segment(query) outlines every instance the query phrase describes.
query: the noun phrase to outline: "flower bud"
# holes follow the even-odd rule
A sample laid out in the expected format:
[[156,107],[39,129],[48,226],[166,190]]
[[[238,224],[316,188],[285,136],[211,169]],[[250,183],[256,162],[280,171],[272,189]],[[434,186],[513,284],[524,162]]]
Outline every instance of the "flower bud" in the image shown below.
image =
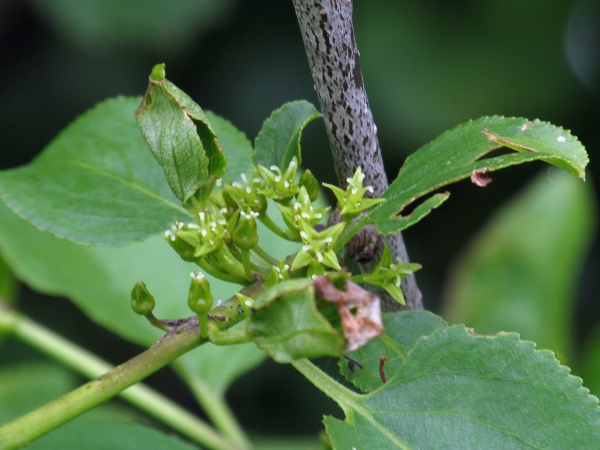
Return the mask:
[[196,271],[191,273],[192,281],[190,285],[188,299],[188,305],[191,310],[198,315],[202,315],[209,311],[212,307],[213,301],[213,297],[211,292],[209,283],[201,272]]
[[137,314],[146,316],[152,312],[155,306],[155,301],[153,296],[149,292],[146,286],[142,281],[138,281],[133,288],[131,292],[131,304],[133,311]]
[[318,197],[319,191],[319,185],[317,180],[310,170],[306,169],[300,179],[299,185],[304,187],[311,201],[315,201]]
[[184,261],[193,261],[197,258],[194,255],[198,239],[198,230],[191,229],[190,226],[178,221],[176,221],[175,225],[171,226],[171,230],[167,230],[164,234],[163,237],[169,244],[179,255]]
[[298,161],[296,157],[293,157],[284,173],[279,167],[271,166],[270,170],[260,165],[256,167],[265,184],[265,188],[260,191],[261,194],[278,202],[286,202],[295,196],[299,192],[299,187],[295,182],[298,165]]
[[258,234],[256,220],[258,213],[250,211],[249,212],[241,211],[237,225],[233,233],[233,242],[235,246],[242,250],[251,250],[258,242]]

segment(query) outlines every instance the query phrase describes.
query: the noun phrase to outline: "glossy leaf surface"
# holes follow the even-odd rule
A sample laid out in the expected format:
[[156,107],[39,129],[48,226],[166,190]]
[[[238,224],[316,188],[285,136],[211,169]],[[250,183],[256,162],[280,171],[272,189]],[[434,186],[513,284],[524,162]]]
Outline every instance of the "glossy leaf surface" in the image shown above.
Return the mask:
[[160,166],[153,158],[139,132],[133,114],[139,104],[140,98],[115,98],[100,103],[74,121],[50,143],[43,153],[27,166],[0,173],[0,196],[17,213],[38,228],[77,242],[92,244],[122,245],[144,239],[167,229],[175,219],[189,220],[189,215],[170,191]]
[[[368,224],[374,224],[388,235],[405,227],[402,216],[398,216],[407,206],[419,198],[446,185],[466,178],[479,171],[491,172],[518,164],[540,160],[557,166],[579,177],[584,179],[588,157],[584,148],[577,139],[567,131],[547,123],[539,121],[532,122],[522,118],[508,118],[493,116],[471,121],[447,131],[407,158],[396,179],[383,196],[387,201],[371,210],[345,231],[342,241],[346,241],[354,230]],[[515,152],[501,154],[494,156],[491,152],[502,147],[512,148]]]
[[474,335],[462,325],[439,329],[421,338],[404,354],[405,358],[399,368],[387,374],[388,382],[369,394],[357,395],[349,392],[336,399],[346,411],[347,418],[345,422],[329,417],[324,421],[335,448],[373,449],[378,448],[427,449],[432,448],[480,448],[483,442],[486,448],[594,448],[600,438],[600,411],[597,398],[589,395],[588,390],[582,387],[581,379],[571,376],[567,367],[561,366],[551,352],[536,350],[533,343],[520,340],[516,333],[487,336]]
[[274,111],[264,123],[255,141],[255,148],[254,163],[268,168],[273,165],[285,169],[294,156],[301,162],[300,140],[302,131],[307,124],[321,116],[313,105],[305,101],[297,101],[284,104],[280,109]]
[[[163,168],[169,185],[174,194],[184,203],[199,190],[208,189],[215,178],[224,176],[226,168],[226,161],[215,134],[203,111],[188,95],[164,78],[164,64],[154,67],[145,96],[135,114],[140,130],[152,153]],[[159,75],[155,75],[158,71],[163,72]]]
[[427,311],[407,311],[400,314],[389,313],[382,316],[385,332],[360,349],[347,355],[362,364],[362,368],[355,366],[351,372],[349,361],[344,358],[340,359],[340,371],[344,377],[363,392],[369,392],[381,387],[383,383],[380,373],[380,357],[385,355],[386,359],[383,368],[384,374],[392,374],[396,372],[405,360],[407,353],[420,337],[431,333],[437,329],[448,325],[441,317]]
[[249,175],[252,173],[253,165],[252,159],[253,155],[253,149],[251,143],[243,132],[239,130],[230,122],[223,118],[209,111],[205,111],[206,117],[215,131],[221,146],[227,158],[227,172],[226,176],[233,181],[239,181],[241,173]]
[[[305,284],[303,279],[277,285],[257,300],[268,298],[265,302],[257,301],[258,307],[253,308],[253,312],[247,328],[257,346],[263,349],[276,361],[282,363],[289,362],[302,358],[307,358],[331,355],[340,355],[344,346],[344,339],[331,325],[316,308],[315,299],[315,293],[310,280]],[[290,288],[289,286],[303,284],[301,288]],[[281,286],[288,286],[286,290],[277,292]]]

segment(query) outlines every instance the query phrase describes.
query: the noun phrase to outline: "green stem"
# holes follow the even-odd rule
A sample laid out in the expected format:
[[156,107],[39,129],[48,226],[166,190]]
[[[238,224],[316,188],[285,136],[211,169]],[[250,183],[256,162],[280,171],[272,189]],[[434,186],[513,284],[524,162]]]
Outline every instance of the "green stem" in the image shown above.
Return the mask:
[[241,254],[242,262],[245,274],[247,278],[251,279],[253,278],[252,269],[252,264],[250,260],[250,251],[248,250],[241,250]]
[[257,245],[253,247],[253,250],[256,254],[270,265],[272,265],[277,264],[277,260],[271,256],[263,249],[258,245]]
[[210,275],[218,279],[228,282],[236,284],[246,284],[246,280],[237,277],[221,271],[212,266],[205,258],[200,258],[194,262],[205,272]]
[[258,217],[261,222],[270,230],[279,236],[287,240],[296,242],[300,240],[288,232],[279,227],[268,215],[265,214]]
[[180,374],[190,388],[199,404],[203,405],[204,410],[214,425],[226,437],[237,444],[242,449],[248,449],[252,448],[251,443],[224,400],[224,395],[220,392],[216,392],[207,386],[199,377],[193,376],[189,376],[189,370],[180,370]]
[[251,277],[247,277],[245,273],[244,268],[234,257],[226,246],[222,246],[219,250],[215,252],[215,256],[224,269],[228,272],[233,276],[242,280],[246,280],[241,284],[247,284],[248,281],[252,281],[254,279]]
[[208,337],[208,326],[207,315],[206,313],[202,313],[197,315],[198,319],[198,323],[200,332],[200,335],[202,339],[207,339]]
[[344,412],[346,418],[352,417],[354,411],[364,409],[358,404],[359,395],[346,388],[333,379],[307,359],[301,359],[296,361],[292,362],[293,366],[318,388],[337,403]]
[[18,313],[3,308],[0,303],[0,330],[11,332],[17,337],[68,366],[89,377],[95,377],[104,372],[108,373],[46,405],[1,427],[0,428],[0,449],[5,450],[23,446],[96,406],[119,394],[125,399],[189,438],[207,447],[217,449],[236,449],[243,448],[226,439],[207,424],[159,394],[142,385],[131,386],[140,380],[163,367],[179,356],[204,342],[198,337],[197,330],[191,330],[171,337],[162,341],[131,360],[113,369],[111,365]]
[[147,319],[149,323],[163,331],[168,332],[170,328],[162,323],[156,318],[152,312],[151,312],[144,316]]

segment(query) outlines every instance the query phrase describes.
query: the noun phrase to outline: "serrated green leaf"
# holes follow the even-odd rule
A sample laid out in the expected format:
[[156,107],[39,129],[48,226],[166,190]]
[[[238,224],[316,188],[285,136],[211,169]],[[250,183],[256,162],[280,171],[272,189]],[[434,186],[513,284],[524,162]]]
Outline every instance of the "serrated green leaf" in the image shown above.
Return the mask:
[[209,111],[205,111],[206,117],[218,136],[219,142],[228,159],[226,176],[235,181],[239,180],[242,173],[251,176],[253,168],[253,164],[252,160],[253,150],[251,143],[243,132],[239,130],[227,120]]
[[[262,309],[254,309],[247,326],[247,330],[258,347],[264,350],[277,362],[286,363],[302,358],[340,355],[344,346],[344,339],[331,325],[316,308],[314,288],[310,285],[301,290],[294,290],[283,293]],[[277,285],[270,289],[277,288]]]
[[214,179],[224,176],[226,169],[226,161],[215,134],[203,111],[190,97],[168,80],[162,79],[156,80],[151,76],[147,90],[141,104],[134,114],[141,132],[152,153],[163,169],[169,185],[174,193],[184,204],[200,190],[209,190]]
[[[368,212],[358,221],[346,229],[340,242],[344,243],[360,228],[367,224],[375,224],[378,228],[389,234],[397,231],[405,225],[397,217],[407,206],[419,198],[446,185],[466,178],[478,171],[490,172],[515,165],[538,160],[555,165],[579,177],[584,179],[588,157],[584,148],[578,140],[567,131],[542,121],[529,121],[523,118],[507,118],[494,116],[481,118],[459,126],[447,131],[407,158],[396,179],[383,196],[387,201]],[[508,146],[518,151],[513,153],[487,156],[490,152],[504,146]]]
[[419,310],[413,310],[396,313],[382,314],[384,333],[371,340],[367,345],[346,355],[362,364],[362,368],[355,366],[352,372],[350,369],[351,363],[343,357],[339,362],[341,374],[363,392],[369,392],[381,386],[383,382],[379,370],[381,356],[385,356],[384,373],[394,374],[405,360],[410,349],[421,336],[430,334],[437,329],[448,325],[441,317],[427,311]]
[[378,229],[381,234],[390,234],[401,231],[413,225],[421,220],[426,216],[434,209],[438,208],[442,204],[449,198],[449,193],[443,193],[439,194],[436,194],[427,199],[417,206],[410,214],[393,218],[392,220],[382,221],[378,224]]
[[272,113],[270,117],[265,121],[255,141],[254,163],[268,168],[273,165],[285,169],[294,156],[298,158],[298,162],[301,163],[301,155],[300,140],[302,131],[307,124],[321,116],[313,105],[305,101],[296,101],[285,104],[280,108]]
[[0,173],[0,197],[17,213],[41,230],[48,230],[54,235],[87,244],[120,245],[141,240],[165,230],[176,219],[189,220],[189,214],[170,191],[160,167],[153,158],[139,133],[132,113],[139,103],[140,98],[116,98],[102,102],[78,118],[53,140],[40,156],[29,165]]
[[347,391],[336,399],[347,413],[346,423],[332,418],[326,418],[326,426],[335,448],[371,449],[376,448],[425,449],[436,448],[547,448],[595,448],[600,440],[600,410],[597,399],[581,386],[581,379],[570,375],[567,367],[561,366],[551,352],[536,350],[533,343],[520,340],[516,333],[487,336],[474,335],[462,325],[439,329],[417,341],[412,347],[405,360],[396,371],[388,374],[388,382],[369,394],[359,395]]
[[581,359],[581,375],[584,379],[592,394],[600,397],[600,326],[596,325],[596,326],[589,335],[583,351],[583,356]]
[[168,80],[164,83],[164,87],[167,92],[194,122],[199,136],[208,160],[208,176],[221,178],[226,174],[227,161],[217,139],[217,135],[207,117],[205,113],[197,103],[183,91]]
[[445,318],[454,323],[465,323],[483,333],[493,333],[509,329],[518,332],[525,338],[534,340],[538,346],[556,351],[562,361],[569,361],[573,343],[572,314],[580,270],[595,230],[595,207],[591,186],[559,171],[543,172],[514,199],[502,207],[475,238],[455,265],[445,297]]

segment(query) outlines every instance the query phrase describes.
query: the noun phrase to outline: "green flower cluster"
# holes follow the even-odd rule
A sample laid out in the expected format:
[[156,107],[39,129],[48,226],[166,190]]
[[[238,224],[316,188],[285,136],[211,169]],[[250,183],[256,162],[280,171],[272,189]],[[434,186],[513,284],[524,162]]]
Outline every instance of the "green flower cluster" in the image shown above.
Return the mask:
[[[359,168],[353,177],[348,179],[348,186],[345,190],[329,185],[324,185],[332,190],[338,201],[338,206],[344,221],[329,227],[321,225],[329,208],[317,208],[313,204],[318,195],[318,182],[308,169],[299,176],[297,159],[293,158],[287,168],[257,166],[251,177],[242,175],[240,181],[216,186],[205,205],[196,205],[193,222],[187,223],[177,222],[165,233],[164,238],[184,260],[194,262],[207,274],[229,282],[247,285],[259,278],[263,280],[266,286],[271,286],[291,278],[312,277],[331,271],[343,271],[334,249],[341,233],[360,213],[385,200],[365,198],[365,194],[373,190],[368,186],[363,186],[364,176]],[[371,274],[353,276],[353,280],[380,286],[385,289],[398,301],[403,302],[402,294],[399,288],[400,279],[420,267],[414,264],[393,263],[387,247],[383,257]],[[285,259],[276,259],[260,247],[257,225],[258,220],[280,237],[301,243],[298,253]],[[285,224],[284,228],[277,225],[269,215],[268,201],[274,202]],[[210,296],[210,288],[207,281],[196,273],[193,278],[206,294],[202,298]]]

